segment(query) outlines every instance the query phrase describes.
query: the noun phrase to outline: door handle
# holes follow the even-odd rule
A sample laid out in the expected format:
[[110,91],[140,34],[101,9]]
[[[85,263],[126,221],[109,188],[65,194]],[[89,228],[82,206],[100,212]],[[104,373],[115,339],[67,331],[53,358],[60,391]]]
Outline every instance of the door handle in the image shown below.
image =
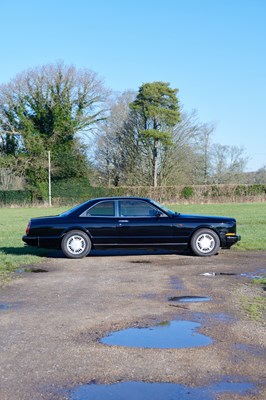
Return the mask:
[[122,223],[126,223],[130,221],[126,220],[120,220],[117,222]]

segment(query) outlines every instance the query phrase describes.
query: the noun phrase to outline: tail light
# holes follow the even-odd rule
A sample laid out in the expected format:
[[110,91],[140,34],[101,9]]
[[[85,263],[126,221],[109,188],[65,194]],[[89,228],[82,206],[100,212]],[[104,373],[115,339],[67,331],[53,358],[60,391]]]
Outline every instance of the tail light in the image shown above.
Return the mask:
[[29,222],[26,229],[26,235],[28,235],[29,234],[31,222]]

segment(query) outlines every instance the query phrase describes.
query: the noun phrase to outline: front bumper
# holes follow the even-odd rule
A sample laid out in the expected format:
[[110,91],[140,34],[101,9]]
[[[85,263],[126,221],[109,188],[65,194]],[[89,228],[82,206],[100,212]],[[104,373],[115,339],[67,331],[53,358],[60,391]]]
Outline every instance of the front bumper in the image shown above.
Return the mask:
[[230,234],[225,234],[224,239],[224,243],[222,244],[222,248],[227,248],[227,249],[241,240],[241,236],[239,235],[228,233]]

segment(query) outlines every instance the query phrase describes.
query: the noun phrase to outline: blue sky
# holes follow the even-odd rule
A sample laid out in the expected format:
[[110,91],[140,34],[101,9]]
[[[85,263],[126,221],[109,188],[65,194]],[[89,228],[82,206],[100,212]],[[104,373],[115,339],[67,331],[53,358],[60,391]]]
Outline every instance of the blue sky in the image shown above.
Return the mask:
[[243,146],[249,159],[247,170],[255,170],[266,165],[266,0],[0,0],[0,29],[1,45],[0,84],[5,83],[24,70],[36,66],[61,60],[68,64],[91,69],[104,79],[105,85],[114,91],[137,90],[144,82],[162,81],[169,82],[171,87],[179,89],[179,98],[186,111],[197,110],[200,121],[215,123],[216,127],[212,142],[228,145]]

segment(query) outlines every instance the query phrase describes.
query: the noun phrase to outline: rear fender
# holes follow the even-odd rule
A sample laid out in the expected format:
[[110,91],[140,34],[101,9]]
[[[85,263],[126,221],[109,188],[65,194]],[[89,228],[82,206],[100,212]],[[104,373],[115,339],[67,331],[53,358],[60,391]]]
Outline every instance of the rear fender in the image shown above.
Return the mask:
[[67,229],[61,234],[60,241],[62,241],[63,237],[69,232],[75,230],[81,231],[88,235],[88,236],[90,239],[93,245],[92,237],[89,231],[88,230],[83,228],[79,226],[73,226]]

